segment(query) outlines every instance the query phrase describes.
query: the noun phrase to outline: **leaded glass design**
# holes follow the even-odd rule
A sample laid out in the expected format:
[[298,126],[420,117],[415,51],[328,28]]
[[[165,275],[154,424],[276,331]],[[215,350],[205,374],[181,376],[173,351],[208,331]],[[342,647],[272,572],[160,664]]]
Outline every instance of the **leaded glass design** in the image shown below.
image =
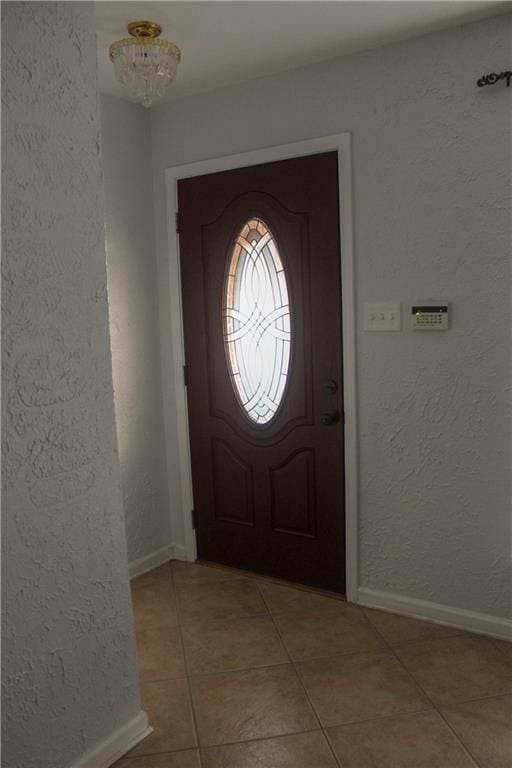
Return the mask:
[[282,400],[289,373],[291,336],[289,299],[286,277],[280,255],[272,233],[261,219],[253,218],[244,225],[236,241],[230,261],[225,284],[223,313],[224,333],[227,361],[234,387],[241,405],[249,418],[258,425],[268,423],[275,415]]

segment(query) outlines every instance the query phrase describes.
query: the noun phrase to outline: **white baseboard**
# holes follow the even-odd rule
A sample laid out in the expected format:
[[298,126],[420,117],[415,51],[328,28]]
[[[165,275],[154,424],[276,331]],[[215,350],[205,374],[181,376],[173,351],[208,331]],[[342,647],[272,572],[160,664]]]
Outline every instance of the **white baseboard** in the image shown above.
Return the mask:
[[180,545],[174,545],[174,556],[173,554],[174,559],[187,562],[190,560],[187,551],[185,547]]
[[129,572],[130,580],[145,573],[163,564],[176,557],[174,545],[168,545],[144,557],[129,563]]
[[71,766],[71,768],[108,768],[154,730],[149,726],[146,713],[141,710],[137,715],[122,726],[93,749],[87,753]]
[[496,638],[507,640],[512,640],[512,621],[508,619],[465,610],[431,602],[407,597],[391,593],[360,587],[358,591],[358,604],[410,617],[417,618]]
[[190,559],[184,546],[172,544],[155,551],[144,557],[129,563],[129,574],[131,580],[167,562],[172,559],[183,561],[189,561]]

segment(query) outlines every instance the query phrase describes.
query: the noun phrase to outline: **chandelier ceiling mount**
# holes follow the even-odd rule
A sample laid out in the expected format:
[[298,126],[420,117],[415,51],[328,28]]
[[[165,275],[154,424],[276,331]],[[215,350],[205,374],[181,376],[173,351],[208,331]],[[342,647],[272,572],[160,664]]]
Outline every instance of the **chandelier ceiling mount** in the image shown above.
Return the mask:
[[174,79],[181,56],[180,49],[173,43],[159,37],[162,31],[161,26],[155,22],[149,21],[133,21],[126,26],[131,37],[116,41],[110,46],[109,53],[110,59],[113,63],[117,79],[126,87],[132,99],[141,103],[148,108],[163,96],[166,89]]

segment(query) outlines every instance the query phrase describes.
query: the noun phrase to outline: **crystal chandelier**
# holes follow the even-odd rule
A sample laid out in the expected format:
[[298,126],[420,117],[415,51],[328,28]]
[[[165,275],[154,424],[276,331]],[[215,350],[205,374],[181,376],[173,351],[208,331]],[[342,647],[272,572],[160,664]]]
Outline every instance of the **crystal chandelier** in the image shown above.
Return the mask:
[[139,21],[128,24],[127,29],[131,37],[122,39],[113,43],[110,47],[109,52],[110,58],[113,63],[117,79],[127,88],[132,98],[142,103],[145,107],[149,107],[158,99],[162,97],[166,88],[174,79],[181,56],[180,49],[172,42],[158,38],[162,30],[159,24],[148,21]]

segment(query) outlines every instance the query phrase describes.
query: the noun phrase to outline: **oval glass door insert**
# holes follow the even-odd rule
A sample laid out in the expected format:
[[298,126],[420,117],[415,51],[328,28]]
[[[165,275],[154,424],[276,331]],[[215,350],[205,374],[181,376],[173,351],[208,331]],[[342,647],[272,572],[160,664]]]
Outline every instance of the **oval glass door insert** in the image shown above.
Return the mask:
[[232,252],[225,281],[223,309],[224,335],[227,362],[235,392],[242,409],[254,423],[265,424],[271,421],[281,404],[289,375],[290,359],[291,331],[289,297],[286,276],[276,242],[268,226],[260,218],[252,218],[243,227],[239,234]]

